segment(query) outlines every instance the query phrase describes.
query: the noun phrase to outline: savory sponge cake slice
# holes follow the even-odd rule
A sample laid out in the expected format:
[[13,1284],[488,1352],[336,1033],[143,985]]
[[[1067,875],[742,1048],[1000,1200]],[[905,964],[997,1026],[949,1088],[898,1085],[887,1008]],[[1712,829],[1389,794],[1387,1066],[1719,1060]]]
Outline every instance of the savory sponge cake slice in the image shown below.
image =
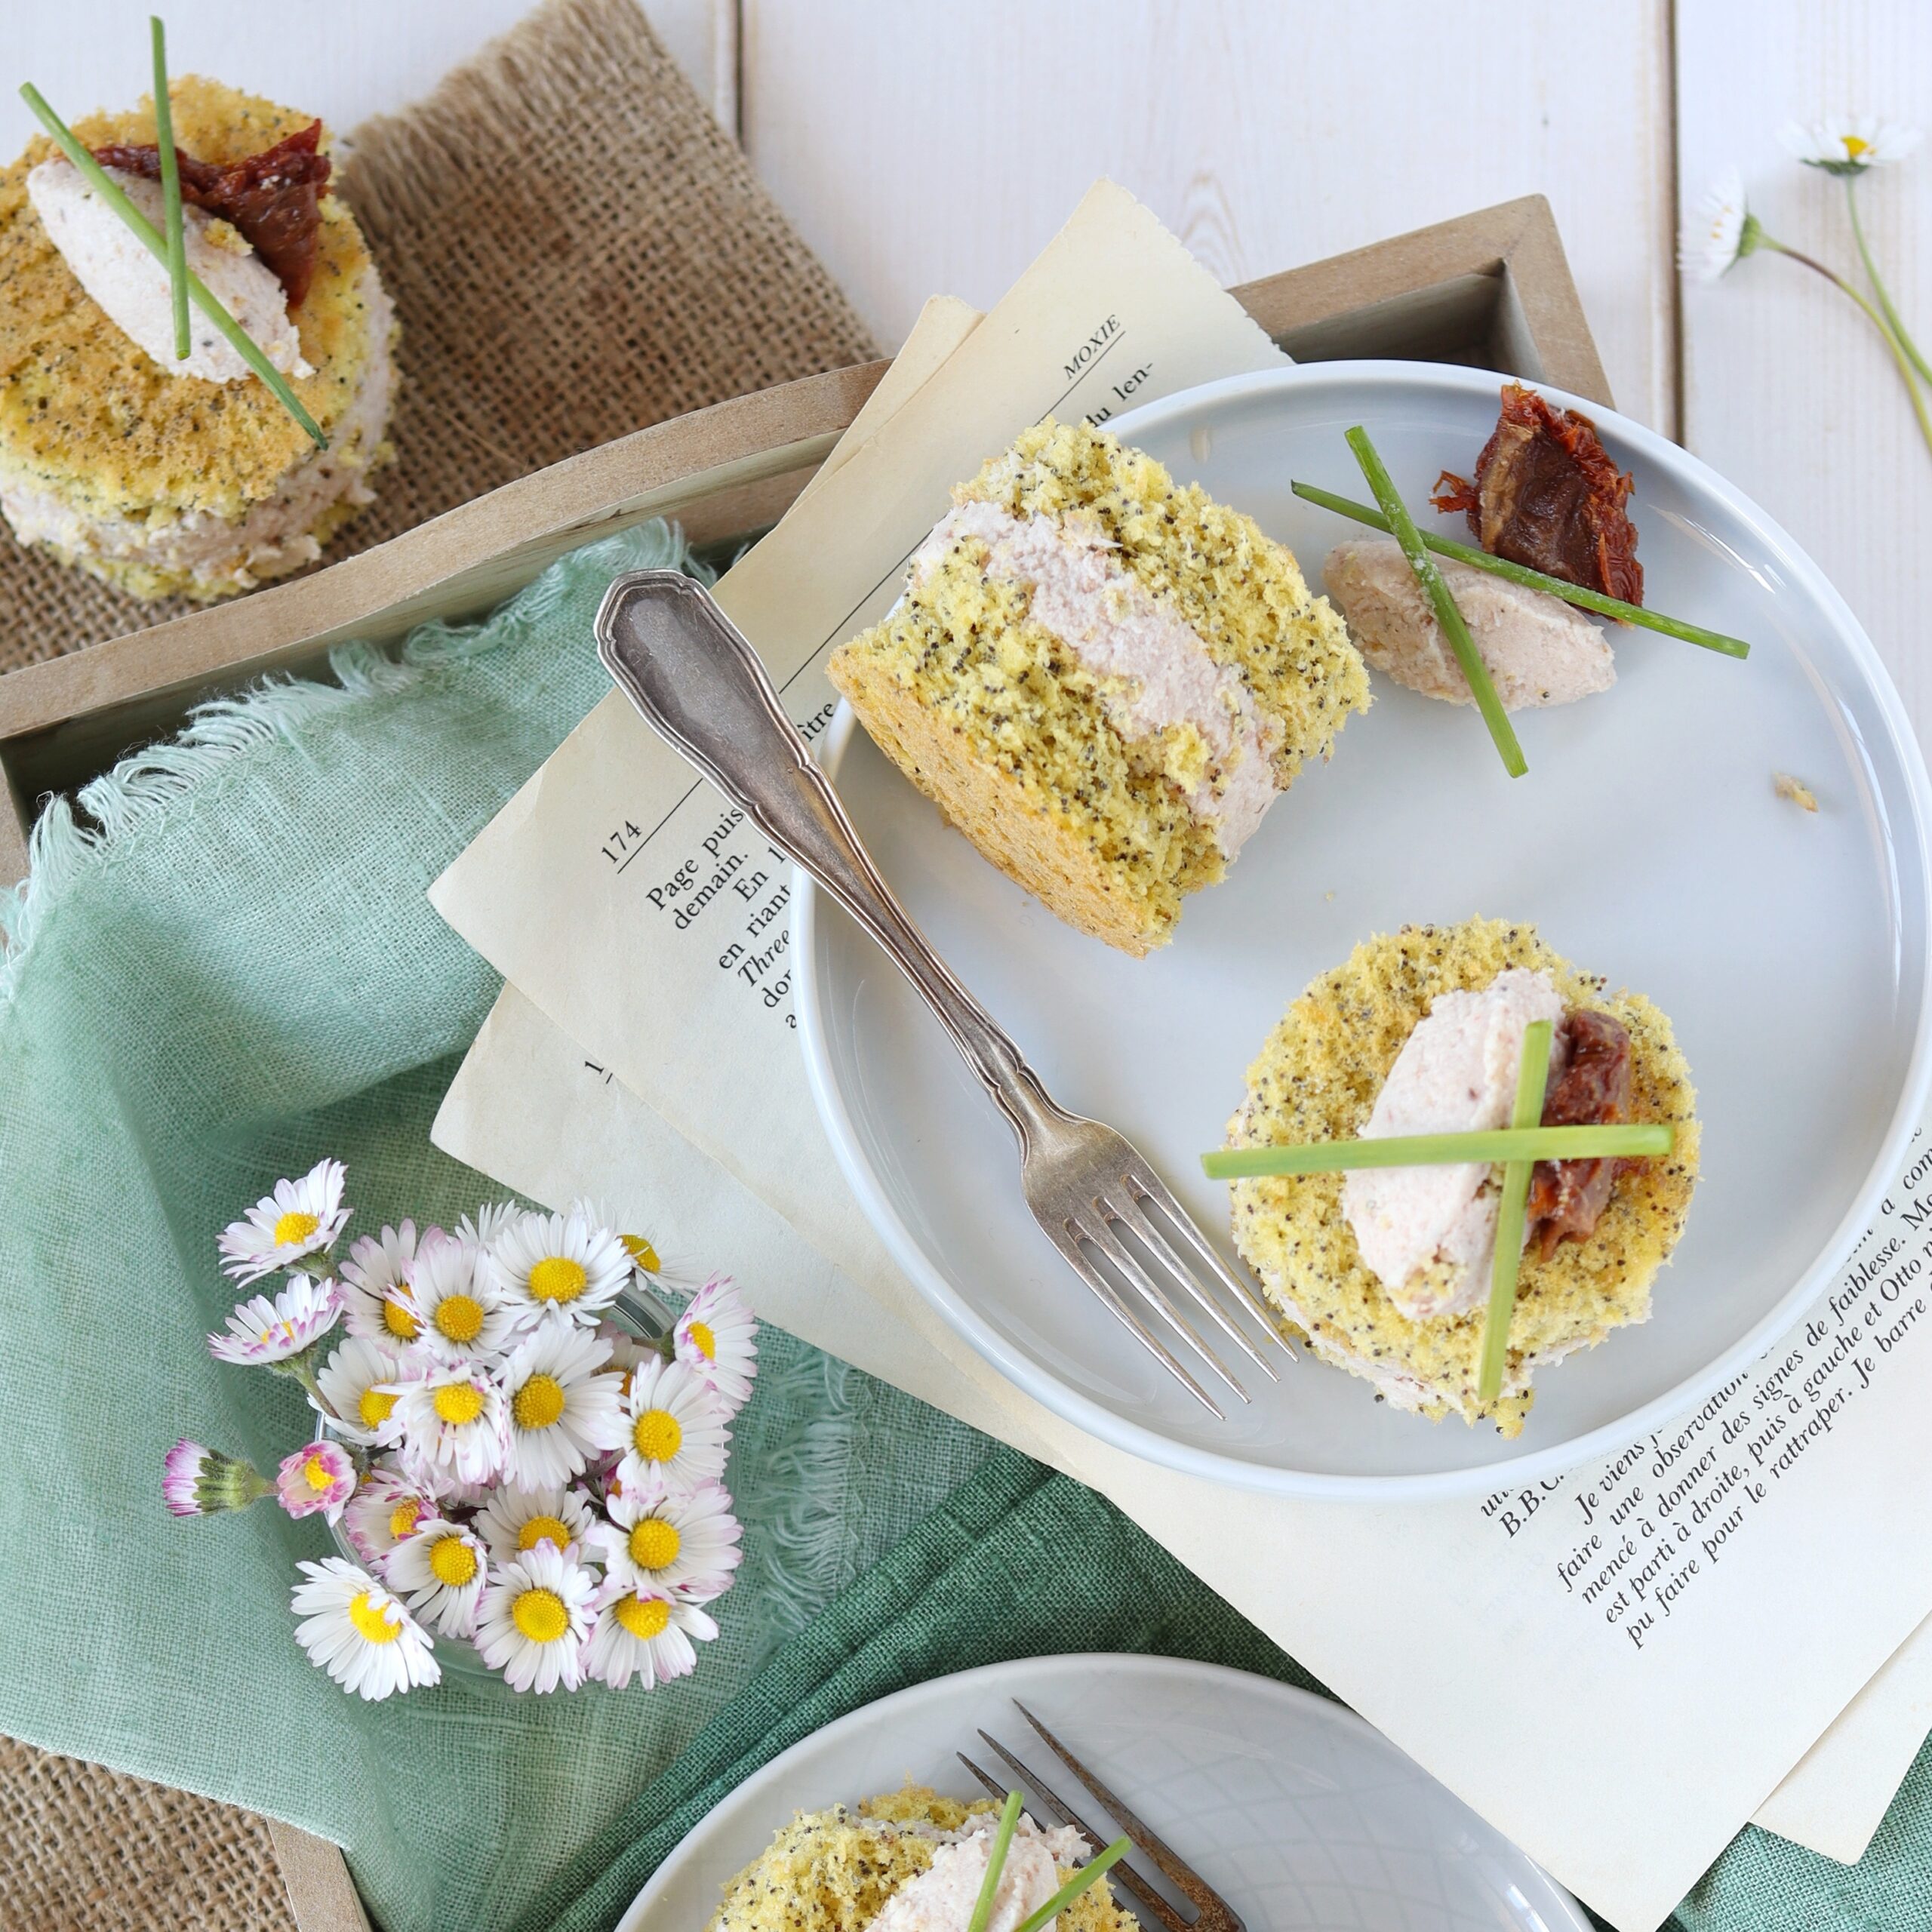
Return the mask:
[[1233,1237],[1270,1297],[1318,1356],[1367,1380],[1394,1406],[1430,1416],[1493,1419],[1504,1436],[1520,1433],[1537,1370],[1649,1315],[1652,1282],[1681,1235],[1697,1177],[1699,1146],[1690,1075],[1665,1015],[1641,995],[1605,988],[1546,946],[1531,925],[1474,919],[1451,928],[1414,927],[1365,942],[1294,1001],[1248,1072],[1247,1095],[1227,1130],[1229,1146],[1244,1147],[1506,1125],[1527,1021],[1547,1017],[1556,1025],[1545,1124],[1620,1119],[1673,1123],[1673,1152],[1652,1160],[1539,1162],[1531,1183],[1530,1238],[1521,1260],[1500,1396],[1486,1404],[1478,1395],[1481,1339],[1497,1222],[1495,1170],[1448,1167],[1241,1179],[1232,1184]]
[[954,492],[954,506],[914,555],[904,595],[885,619],[834,653],[829,673],[876,742],[986,857],[1069,924],[1137,956],[1171,938],[1184,894],[1215,882],[1306,759],[1327,755],[1348,714],[1367,707],[1367,675],[1341,619],[1306,583],[1291,552],[1196,487],[1177,488],[1160,464],[1100,430],[1048,419]]

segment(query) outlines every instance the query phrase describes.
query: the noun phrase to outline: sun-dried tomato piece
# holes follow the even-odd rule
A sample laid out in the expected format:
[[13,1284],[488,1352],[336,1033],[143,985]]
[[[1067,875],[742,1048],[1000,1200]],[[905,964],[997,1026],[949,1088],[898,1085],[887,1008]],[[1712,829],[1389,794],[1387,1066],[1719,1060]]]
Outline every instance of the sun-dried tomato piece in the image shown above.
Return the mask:
[[[320,223],[319,197],[326,191],[333,164],[318,150],[323,124],[319,120],[269,149],[230,164],[207,163],[176,149],[183,200],[231,223],[282,283],[292,308],[301,304],[313,277]],[[107,146],[93,151],[102,165],[160,179],[159,148],[151,144]]]
[[1444,470],[1431,500],[1440,511],[1464,511],[1478,542],[1489,552],[1632,604],[1642,601],[1643,571],[1635,555],[1638,538],[1625,508],[1633,486],[1631,475],[1618,470],[1586,417],[1553,408],[1540,395],[1514,383],[1504,386],[1497,427],[1479,456],[1473,482]]
[[[1573,1008],[1559,1023],[1555,1056],[1559,1068],[1546,1093],[1541,1124],[1561,1126],[1615,1123],[1629,1119],[1632,1089],[1631,1044],[1626,1029],[1615,1018],[1594,1010]],[[1594,1232],[1618,1175],[1627,1164],[1614,1156],[1535,1164],[1525,1207],[1525,1223],[1545,1261],[1561,1241],[1583,1241]]]

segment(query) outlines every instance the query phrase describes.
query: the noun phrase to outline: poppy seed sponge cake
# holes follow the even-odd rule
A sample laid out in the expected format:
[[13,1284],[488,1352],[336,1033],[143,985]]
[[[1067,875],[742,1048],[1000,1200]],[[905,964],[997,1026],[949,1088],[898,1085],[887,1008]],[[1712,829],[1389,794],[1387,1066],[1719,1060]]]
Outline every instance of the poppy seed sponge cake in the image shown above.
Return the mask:
[[1690,1075],[1665,1015],[1638,993],[1614,993],[1549,948],[1531,925],[1475,919],[1452,928],[1416,927],[1364,942],[1341,967],[1317,980],[1293,1003],[1248,1072],[1247,1097],[1229,1125],[1229,1145],[1237,1147],[1352,1139],[1360,1135],[1404,1048],[1441,995],[1488,990],[1509,974],[1541,975],[1565,1008],[1608,1015],[1629,1035],[1629,1118],[1674,1124],[1673,1152],[1621,1168],[1589,1238],[1523,1254],[1500,1397],[1485,1404],[1477,1394],[1484,1295],[1463,1307],[1444,1294],[1432,1318],[1411,1319],[1365,1262],[1344,1206],[1344,1175],[1337,1173],[1241,1179],[1231,1186],[1234,1240],[1287,1321],[1321,1358],[1368,1380],[1394,1405],[1435,1417],[1492,1418],[1506,1437],[1521,1432],[1536,1368],[1602,1340],[1613,1328],[1647,1318],[1652,1284],[1684,1227],[1697,1171],[1698,1137]]
[[[0,177],[0,506],[17,536],[137,595],[218,598],[300,568],[371,496],[368,475],[390,454],[385,438],[392,382],[393,314],[355,220],[338,195],[321,195],[312,280],[289,313],[309,374],[292,373],[291,386],[330,441],[319,451],[263,383],[179,374],[155,360],[89,295],[38,211],[29,180],[40,169],[42,202],[51,177],[68,169],[49,140],[39,137]],[[312,118],[203,78],[183,76],[170,88],[177,146],[205,164],[238,162],[303,131]],[[76,137],[90,149],[153,143],[156,133],[151,102],[128,112],[97,114],[75,124]],[[196,220],[205,238],[246,254],[248,246],[226,222]],[[195,342],[210,332],[196,310]]]
[[1177,488],[1160,463],[1097,429],[1047,420],[953,493],[953,507],[914,555],[904,595],[888,617],[834,653],[829,673],[875,741],[988,858],[1071,925],[1138,956],[1171,937],[1186,894],[1217,881],[1273,800],[1309,758],[1327,755],[1347,715],[1368,705],[1367,674],[1341,619],[1306,583],[1291,552],[1195,486]]
[[[795,1817],[758,1858],[730,1882],[707,1932],[861,1932],[882,1920],[894,1896],[932,1870],[937,1853],[978,1820],[989,1820],[995,1807],[983,1801],[968,1807],[925,1787],[909,1785],[898,1792],[875,1797],[854,1809],[841,1805]],[[1057,1932],[1138,1932],[1138,1921],[1114,1900],[1104,1877],[1056,1918]],[[908,1922],[922,1927],[946,1922],[943,1917],[914,1915]],[[1062,1863],[1057,1875],[1063,1883],[1074,1868]],[[959,1921],[963,1926],[974,1900],[968,1896]]]

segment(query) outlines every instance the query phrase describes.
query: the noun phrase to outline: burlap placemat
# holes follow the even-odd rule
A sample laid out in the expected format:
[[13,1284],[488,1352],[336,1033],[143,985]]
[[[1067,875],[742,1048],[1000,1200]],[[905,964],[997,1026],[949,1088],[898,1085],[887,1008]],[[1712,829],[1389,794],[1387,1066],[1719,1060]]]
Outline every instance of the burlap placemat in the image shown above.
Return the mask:
[[[408,111],[355,129],[337,185],[355,211],[403,324],[402,386],[392,427],[397,461],[378,478],[379,500],[349,526],[318,568],[368,547],[503,483],[636,429],[743,393],[869,358],[876,352],[863,324],[653,35],[635,0],[551,0]],[[153,624],[192,608],[180,599],[143,603],[17,544],[0,522],[0,672]]]
[[[398,461],[380,480],[380,500],[331,549],[325,564],[379,542],[503,483],[633,429],[730,397],[873,355],[865,328],[653,36],[634,0],[551,0],[413,109],[358,129],[342,179],[404,321],[404,383],[394,428]],[[293,1924],[266,1825],[251,1815],[0,1739],[0,1927],[266,1932]],[[189,607],[137,602],[17,545],[0,524],[0,670],[146,626]]]

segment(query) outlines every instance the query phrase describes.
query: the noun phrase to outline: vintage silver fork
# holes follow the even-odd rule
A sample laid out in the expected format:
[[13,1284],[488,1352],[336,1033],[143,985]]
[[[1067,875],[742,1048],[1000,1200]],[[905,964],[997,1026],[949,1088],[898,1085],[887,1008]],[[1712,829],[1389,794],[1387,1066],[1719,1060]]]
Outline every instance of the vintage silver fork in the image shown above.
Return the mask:
[[1141,1155],[1120,1134],[1058,1106],[1006,1034],[950,972],[899,903],[864,849],[833,788],[784,710],[756,653],[700,585],[674,570],[629,572],[613,582],[595,623],[601,660],[650,724],[856,918],[922,995],[1013,1128],[1020,1145],[1024,1196],[1041,1228],[1083,1281],[1168,1371],[1217,1417],[1225,1411],[1136,1311],[1134,1294],[1239,1398],[1248,1394],[1184,1318],[1174,1291],[1188,1298],[1272,1381],[1275,1367],[1215,1291],[1229,1296],[1267,1344],[1294,1358],[1254,1288],[1230,1271]]
[[[1135,1847],[1167,1877],[1195,1909],[1192,1920],[1183,1918],[1130,1859],[1120,1860],[1107,1875],[1109,1883],[1128,1893],[1143,1922],[1157,1923],[1168,1932],[1244,1932],[1244,1922],[1229,1906],[1157,1835],[1068,1749],[1025,1706],[1015,1700],[1015,1706],[1038,1737],[1114,1819]],[[1078,1830],[1097,1853],[1112,1838],[1089,1825],[1037,1773],[983,1729],[980,1738],[1054,1822]],[[993,1777],[962,1752],[959,1760],[992,1796],[1003,1801],[1013,1785]]]

